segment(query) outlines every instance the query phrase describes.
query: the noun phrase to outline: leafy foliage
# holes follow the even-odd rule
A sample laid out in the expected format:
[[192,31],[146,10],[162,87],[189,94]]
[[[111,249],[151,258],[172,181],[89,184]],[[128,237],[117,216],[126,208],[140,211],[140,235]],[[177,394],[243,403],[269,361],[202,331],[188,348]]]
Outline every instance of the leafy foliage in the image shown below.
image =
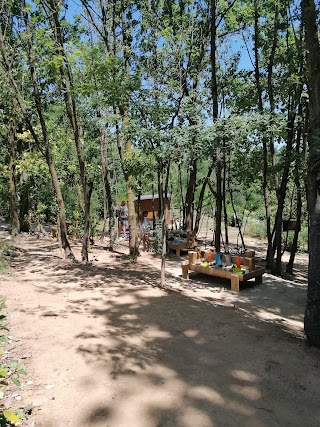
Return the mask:
[[[5,398],[7,388],[11,391],[12,384],[17,387],[20,387],[20,376],[26,376],[27,374],[23,366],[19,364],[18,360],[8,358],[7,354],[5,353],[4,346],[7,341],[7,336],[8,332],[6,316],[3,312],[5,307],[5,301],[1,299],[0,304],[0,359],[1,357],[0,366],[0,402]],[[9,409],[1,409],[0,414],[0,425],[5,427],[14,423],[22,421],[20,414],[17,414],[13,411]]]

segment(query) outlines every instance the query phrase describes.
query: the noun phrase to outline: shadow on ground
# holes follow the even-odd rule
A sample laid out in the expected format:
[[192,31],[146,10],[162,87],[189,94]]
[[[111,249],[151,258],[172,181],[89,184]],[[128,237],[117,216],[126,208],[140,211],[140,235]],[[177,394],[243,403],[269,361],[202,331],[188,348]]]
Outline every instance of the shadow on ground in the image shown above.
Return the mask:
[[[306,285],[268,276],[262,285],[245,287],[239,295],[230,294],[226,289],[226,282],[208,281],[207,277],[196,275],[187,283],[173,274],[168,274],[168,289],[159,290],[159,269],[149,263],[136,265],[130,263],[123,255],[115,253],[98,265],[86,266],[61,260],[48,247],[39,245],[32,253],[24,253],[13,261],[16,270],[21,272],[27,265],[33,274],[23,286],[30,286],[30,291],[59,299],[59,309],[50,304],[27,307],[21,306],[20,312],[38,319],[56,317],[60,319],[63,329],[82,316],[99,321],[99,328],[91,322],[73,337],[69,344],[91,369],[93,375],[82,378],[81,386],[91,400],[84,400],[75,427],[126,426],[149,427],[277,426],[319,426],[320,409],[317,394],[320,386],[319,367],[319,352],[306,346],[301,333]],[[105,399],[95,399],[95,390],[103,384]],[[202,290],[213,289],[204,297]],[[168,260],[168,268],[177,260]]]

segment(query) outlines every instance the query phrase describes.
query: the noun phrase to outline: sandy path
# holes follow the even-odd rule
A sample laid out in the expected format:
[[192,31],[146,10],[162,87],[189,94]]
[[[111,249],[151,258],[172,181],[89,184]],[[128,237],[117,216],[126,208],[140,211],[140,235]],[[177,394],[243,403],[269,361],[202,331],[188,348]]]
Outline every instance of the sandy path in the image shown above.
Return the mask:
[[21,342],[21,353],[30,354],[30,358],[26,360],[28,374],[33,383],[21,389],[22,405],[33,402],[35,409],[25,426],[48,427],[195,427],[230,426],[320,426],[320,352],[307,346],[302,338],[303,319],[306,285],[303,281],[290,282],[266,276],[263,285],[245,288],[236,296],[225,289],[226,282],[211,283],[205,278],[196,275],[187,283],[181,280],[179,262],[173,255],[168,262],[169,284],[176,292],[157,289],[159,274],[159,260],[151,254],[143,254],[136,266],[129,264],[121,253],[110,254],[100,245],[92,250],[93,265],[90,269],[61,260],[58,247],[49,239],[38,239],[27,236],[18,245],[25,249],[14,261],[11,273],[1,277],[1,293],[6,296],[12,337]]

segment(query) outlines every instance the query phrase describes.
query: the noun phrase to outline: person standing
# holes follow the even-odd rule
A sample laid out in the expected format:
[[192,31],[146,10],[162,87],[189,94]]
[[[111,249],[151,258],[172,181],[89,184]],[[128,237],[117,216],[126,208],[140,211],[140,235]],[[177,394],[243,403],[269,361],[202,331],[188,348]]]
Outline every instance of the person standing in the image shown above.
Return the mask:
[[121,203],[119,210],[119,216],[121,227],[121,231],[123,235],[123,237],[126,237],[126,232],[128,225],[128,210],[126,204],[127,203],[123,200]]

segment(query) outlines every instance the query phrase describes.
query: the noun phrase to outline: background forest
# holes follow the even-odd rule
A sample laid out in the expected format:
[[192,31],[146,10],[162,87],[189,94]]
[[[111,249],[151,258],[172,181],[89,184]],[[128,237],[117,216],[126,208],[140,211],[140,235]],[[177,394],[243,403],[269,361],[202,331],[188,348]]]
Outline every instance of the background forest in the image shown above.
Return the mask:
[[[30,229],[30,223],[58,223],[62,246],[67,257],[73,257],[67,234],[67,220],[71,221],[73,230],[82,237],[82,261],[88,261],[88,243],[99,225],[108,222],[112,246],[116,237],[114,219],[115,206],[123,199],[127,200],[130,226],[129,248],[133,260],[137,254],[137,200],[143,194],[159,193],[163,256],[166,251],[165,199],[170,192],[176,214],[184,229],[198,232],[203,214],[215,216],[214,244],[219,251],[222,237],[228,243],[227,226],[231,220],[247,225],[247,231],[267,238],[267,264],[273,274],[281,275],[283,269],[281,259],[284,247],[292,251],[286,270],[292,274],[294,255],[298,249],[313,249],[309,269],[311,316],[316,327],[316,342],[320,343],[319,264],[320,242],[308,238],[308,226],[313,227],[312,237],[319,236],[319,214],[315,209],[318,191],[319,147],[319,52],[317,4],[313,1],[243,0],[193,1],[149,0],[133,2],[125,0],[97,1],[67,1],[37,0],[29,4],[22,0],[2,0],[0,13],[1,89],[0,167],[0,215],[11,219],[13,236]],[[296,219],[290,241],[283,231],[283,220]]]

